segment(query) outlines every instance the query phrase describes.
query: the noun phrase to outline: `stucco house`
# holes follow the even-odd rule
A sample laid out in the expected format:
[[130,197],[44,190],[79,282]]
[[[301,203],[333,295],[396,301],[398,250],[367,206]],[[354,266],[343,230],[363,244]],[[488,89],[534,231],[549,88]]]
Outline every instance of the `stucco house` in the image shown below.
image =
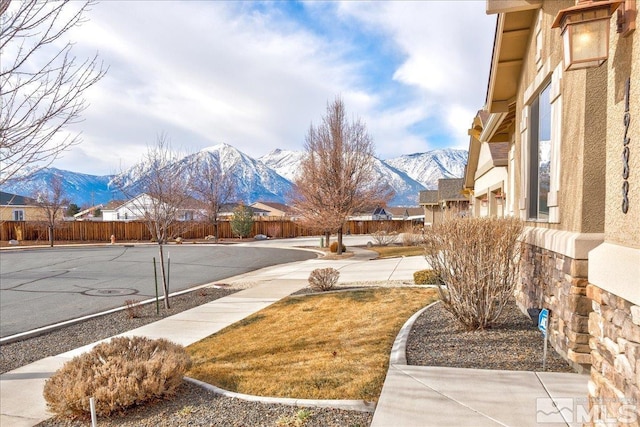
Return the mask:
[[[609,414],[616,414],[626,398],[640,403],[640,186],[640,125],[640,34],[634,30],[635,1],[612,1],[592,2],[517,0],[487,0],[487,12],[498,16],[485,108],[486,120],[473,120],[471,144],[479,152],[471,154],[464,185],[476,199],[502,181],[503,214],[521,217],[526,223],[521,274],[515,295],[520,308],[546,308],[550,310],[549,343],[577,370],[589,374],[589,398],[604,401]],[[483,181],[483,159],[493,159],[492,144],[506,144],[492,168],[506,168],[506,172]],[[601,49],[592,44],[599,41],[605,43]],[[473,209],[475,214],[482,215],[482,210]]]
[[508,177],[508,162],[510,145],[508,141],[490,143],[486,139],[486,134],[491,132],[487,122],[489,115],[487,111],[481,109],[474,119],[472,127],[469,131],[470,138],[468,159],[464,176],[464,193],[470,201],[470,212],[477,217],[502,217],[506,214],[513,215],[513,212],[506,212],[504,203],[508,189],[509,182]]
[[289,217],[292,215],[292,211],[290,207],[282,203],[272,202],[255,202],[249,206],[255,209],[255,211],[259,213],[264,212],[264,216],[285,217]]
[[[153,211],[153,206],[159,206],[149,194],[143,193],[116,206],[108,204],[106,208],[102,210],[102,221],[128,221],[143,220],[148,212]],[[194,208],[186,208],[178,210],[178,221],[187,221],[196,219],[198,216],[198,209]]]
[[469,209],[469,201],[463,193],[463,178],[444,178],[438,180],[438,190],[424,190],[419,193],[419,204],[423,207],[425,216],[424,223],[433,225],[452,217],[466,216]]
[[38,207],[35,200],[31,198],[6,192],[0,192],[0,221],[24,221],[41,220],[44,218],[40,207]]

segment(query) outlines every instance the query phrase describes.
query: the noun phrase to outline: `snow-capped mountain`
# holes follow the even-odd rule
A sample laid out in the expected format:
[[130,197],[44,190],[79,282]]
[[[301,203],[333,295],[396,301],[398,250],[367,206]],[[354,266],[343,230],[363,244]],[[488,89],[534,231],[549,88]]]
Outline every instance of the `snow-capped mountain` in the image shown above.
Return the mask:
[[194,170],[197,163],[204,162],[214,165],[218,169],[227,173],[231,173],[235,178],[236,188],[238,198],[246,203],[252,203],[258,200],[285,203],[287,194],[292,190],[292,183],[268,167],[260,161],[252,158],[228,144],[220,144],[212,147],[206,148],[195,154],[182,158],[176,165],[184,170]]
[[[300,151],[276,150],[256,160],[227,144],[220,144],[202,150],[197,153],[176,159],[165,167],[174,168],[189,173],[197,169],[198,164],[208,163],[223,171],[230,173],[235,177],[237,199],[249,204],[258,201],[269,201],[286,203],[305,152]],[[468,153],[464,150],[444,149],[402,156],[385,161],[374,158],[374,173],[370,180],[386,182],[395,192],[395,196],[389,205],[416,206],[420,190],[437,188],[437,180],[441,178],[462,177]],[[117,189],[124,186],[128,194],[135,194],[134,189],[151,168],[142,161],[117,176],[99,176],[83,174],[51,168],[44,169],[24,179],[7,181],[2,187],[2,191],[28,196],[34,194],[37,190],[50,185],[53,176],[57,176],[62,180],[66,194],[71,202],[83,206],[104,204],[115,198],[124,198]]]
[[297,151],[276,149],[271,152],[259,158],[261,162],[278,173],[280,175],[293,182],[296,179],[300,164],[305,155],[305,151]]
[[[410,177],[405,173],[393,167],[389,166],[386,162],[374,157],[373,160],[373,174],[370,179],[370,182],[382,182],[387,184],[394,190],[395,196],[390,202],[391,205],[404,206],[417,206],[419,194],[419,190],[425,190],[424,186]],[[262,162],[282,176],[292,181],[294,181],[299,170],[301,162],[305,155],[304,151],[294,151],[277,149],[260,158]]]
[[90,175],[52,168],[46,168],[37,171],[27,178],[10,179],[2,185],[2,191],[25,196],[33,196],[37,192],[50,188],[54,177],[58,177],[62,183],[64,193],[71,202],[83,206],[91,206],[106,203],[116,196],[108,185],[112,177],[111,175],[105,176]]
[[463,177],[468,154],[466,150],[454,149],[440,149],[427,152],[405,155],[387,160],[387,164],[405,173],[428,189],[437,189],[438,179],[443,178],[458,178]]

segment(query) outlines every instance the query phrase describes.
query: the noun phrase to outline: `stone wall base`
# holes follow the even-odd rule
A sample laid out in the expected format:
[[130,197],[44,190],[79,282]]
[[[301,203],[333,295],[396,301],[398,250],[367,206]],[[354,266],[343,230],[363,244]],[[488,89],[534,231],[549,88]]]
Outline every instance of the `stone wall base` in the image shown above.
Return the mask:
[[640,425],[640,307],[590,283],[586,289],[588,297],[592,300],[593,310],[590,314],[588,322],[590,336],[589,345],[591,350],[592,364],[589,385],[589,399],[596,419],[610,419],[616,422],[601,425],[613,425],[636,426]]
[[524,243],[521,265],[521,279],[516,289],[516,303],[525,314],[529,308],[546,308],[551,312],[547,331],[550,345],[579,373],[588,373],[591,365],[591,349],[589,345],[589,316],[592,311],[591,301],[587,296],[587,261],[574,259],[538,246]]

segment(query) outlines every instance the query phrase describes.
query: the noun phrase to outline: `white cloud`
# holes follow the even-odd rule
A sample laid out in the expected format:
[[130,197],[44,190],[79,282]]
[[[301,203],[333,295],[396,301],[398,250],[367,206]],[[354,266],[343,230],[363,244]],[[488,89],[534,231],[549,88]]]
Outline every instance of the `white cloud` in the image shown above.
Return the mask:
[[[313,17],[314,29],[279,5],[227,2],[127,2],[103,2],[93,7],[88,22],[74,31],[77,41],[75,52],[81,57],[97,51],[110,68],[108,75],[89,93],[90,108],[84,113],[85,121],[73,128],[83,132],[84,143],[57,165],[78,162],[72,170],[90,173],[110,173],[119,166],[113,161],[120,158],[125,165],[132,164],[161,131],[166,131],[175,144],[193,151],[225,141],[256,157],[276,148],[301,149],[310,122],[318,123],[329,101],[341,94],[351,114],[364,118],[375,140],[378,151],[383,158],[436,148],[429,134],[452,134],[452,144],[457,145],[457,133],[465,133],[474,113],[468,116],[462,130],[458,127],[466,111],[475,112],[484,100],[494,20],[484,15],[484,2],[466,2],[463,8],[456,2],[383,2],[305,3],[306,11]],[[387,55],[382,57],[358,44],[367,34],[384,44],[378,50]],[[440,123],[443,129],[424,129],[427,123]],[[358,28],[361,40],[351,34],[350,29]]]

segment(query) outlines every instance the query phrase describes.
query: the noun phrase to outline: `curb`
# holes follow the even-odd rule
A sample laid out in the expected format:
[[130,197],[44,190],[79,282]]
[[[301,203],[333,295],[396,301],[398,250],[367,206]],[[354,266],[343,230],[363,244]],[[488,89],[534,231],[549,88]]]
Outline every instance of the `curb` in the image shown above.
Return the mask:
[[396,365],[407,365],[406,352],[406,347],[410,331],[418,317],[428,309],[436,304],[440,303],[441,299],[428,305],[417,312],[407,320],[400,330],[393,344],[390,355],[389,366]]
[[[126,310],[126,305],[101,312],[88,315],[78,318],[68,320],[54,324],[34,329],[5,337],[0,338],[0,345],[7,344],[34,337],[69,326],[94,318],[121,311]],[[198,290],[202,288],[211,287],[209,288],[228,289],[225,287],[219,286],[215,284],[221,281],[217,281],[206,284],[203,284],[195,287],[174,292],[169,294],[169,298]],[[139,304],[144,305],[156,302],[156,298],[151,298],[149,299],[140,301]],[[160,301],[164,301],[164,294],[157,299]]]
[[279,404],[302,407],[331,408],[356,411],[373,413],[376,407],[376,403],[362,400],[330,400],[308,399],[284,398],[256,396],[228,391],[196,379],[184,376],[184,380],[199,386],[214,393],[228,397],[249,401],[271,404]]

